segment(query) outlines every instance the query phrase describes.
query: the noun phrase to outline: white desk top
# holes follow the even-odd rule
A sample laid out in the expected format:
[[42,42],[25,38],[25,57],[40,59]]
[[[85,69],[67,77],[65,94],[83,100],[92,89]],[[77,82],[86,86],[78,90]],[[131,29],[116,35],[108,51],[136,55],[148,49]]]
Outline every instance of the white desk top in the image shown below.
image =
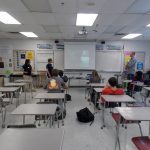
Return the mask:
[[33,81],[29,80],[19,79],[14,81],[17,83],[31,83]]
[[127,120],[132,120],[145,121],[149,121],[150,119],[150,107],[117,107],[116,109],[123,118]]
[[106,83],[90,83],[89,85],[92,87],[105,87],[106,85]]
[[123,80],[123,82],[127,82],[128,83],[133,81],[131,80]]
[[63,143],[64,131],[60,129],[6,129],[0,136],[0,146],[1,150],[61,150],[62,148]]
[[11,83],[5,83],[5,85],[3,86],[8,87],[14,87],[25,86],[27,84],[25,83],[15,83],[9,82]]
[[11,114],[16,115],[51,115],[49,114],[53,115],[55,114],[57,106],[59,105],[56,104],[22,104],[16,108]]
[[14,92],[18,90],[20,88],[18,87],[0,87],[0,92]]
[[65,95],[64,93],[38,93],[35,97],[35,99],[64,99]]
[[97,93],[101,93],[104,88],[94,88],[94,89]]
[[150,87],[144,87],[144,89],[148,90],[149,91],[150,91]]
[[5,94],[0,94],[0,98],[2,98],[4,95]]
[[103,97],[106,102],[135,102],[135,100],[129,96],[127,95],[101,95],[101,97]]

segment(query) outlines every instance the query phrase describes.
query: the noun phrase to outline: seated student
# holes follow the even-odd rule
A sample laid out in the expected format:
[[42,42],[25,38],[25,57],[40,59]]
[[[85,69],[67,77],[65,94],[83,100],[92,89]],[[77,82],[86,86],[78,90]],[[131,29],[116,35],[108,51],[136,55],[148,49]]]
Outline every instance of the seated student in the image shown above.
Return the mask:
[[53,69],[52,72],[52,76],[51,77],[46,79],[46,84],[45,82],[44,88],[48,90],[49,91],[56,91],[61,90],[66,88],[66,86],[62,78],[58,77],[58,70],[57,69]]
[[[124,90],[121,88],[117,88],[117,83],[118,85],[117,80],[115,77],[112,77],[108,79],[108,85],[105,87],[104,88],[102,91],[102,94],[105,95],[123,95],[124,94]],[[117,106],[120,106],[121,105],[119,102],[119,105],[117,105],[117,103],[110,102],[109,104],[107,101],[105,106],[108,107],[112,108]],[[103,103],[103,98],[102,101]]]
[[95,69],[94,71],[93,69],[92,74],[89,81],[91,83],[100,83],[101,81],[101,75],[100,77]]
[[143,73],[142,71],[137,71],[135,74],[134,78],[133,79],[128,88],[129,91],[134,92],[132,91],[138,92],[142,90],[142,87],[137,85],[133,85],[132,83],[137,82],[144,82]]
[[64,74],[62,70],[59,70],[59,74],[58,72],[60,78],[62,78],[65,83],[68,82],[68,77],[65,75]]
[[[96,70],[93,70],[89,80],[89,83],[100,83],[101,82],[101,78],[98,74]],[[93,90],[91,94],[90,92],[90,98],[94,105],[95,103],[95,94]],[[97,102],[96,105],[97,109],[99,109],[99,106]]]

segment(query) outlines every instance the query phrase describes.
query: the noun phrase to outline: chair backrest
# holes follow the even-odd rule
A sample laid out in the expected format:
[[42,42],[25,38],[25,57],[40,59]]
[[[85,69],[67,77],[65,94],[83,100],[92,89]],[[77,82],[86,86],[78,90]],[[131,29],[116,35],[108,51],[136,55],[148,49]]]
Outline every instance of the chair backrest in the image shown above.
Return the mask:
[[8,125],[7,128],[36,128],[36,125],[34,124],[27,124],[23,125]]

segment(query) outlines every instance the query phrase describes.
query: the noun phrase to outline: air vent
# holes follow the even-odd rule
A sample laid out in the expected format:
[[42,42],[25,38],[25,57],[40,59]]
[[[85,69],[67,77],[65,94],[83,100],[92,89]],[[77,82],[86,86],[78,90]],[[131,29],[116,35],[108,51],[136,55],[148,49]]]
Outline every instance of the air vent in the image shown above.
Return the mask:
[[127,34],[123,33],[116,33],[113,35],[118,36],[123,36]]
[[18,32],[9,32],[7,33],[14,34],[21,34]]

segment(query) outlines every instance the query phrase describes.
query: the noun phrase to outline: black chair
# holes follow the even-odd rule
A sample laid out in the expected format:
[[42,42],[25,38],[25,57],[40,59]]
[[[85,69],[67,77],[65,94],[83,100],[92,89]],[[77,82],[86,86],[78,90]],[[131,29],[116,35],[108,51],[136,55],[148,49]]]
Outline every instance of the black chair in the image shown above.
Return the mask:
[[27,124],[23,125],[8,125],[7,128],[36,128],[36,125],[34,124]]

